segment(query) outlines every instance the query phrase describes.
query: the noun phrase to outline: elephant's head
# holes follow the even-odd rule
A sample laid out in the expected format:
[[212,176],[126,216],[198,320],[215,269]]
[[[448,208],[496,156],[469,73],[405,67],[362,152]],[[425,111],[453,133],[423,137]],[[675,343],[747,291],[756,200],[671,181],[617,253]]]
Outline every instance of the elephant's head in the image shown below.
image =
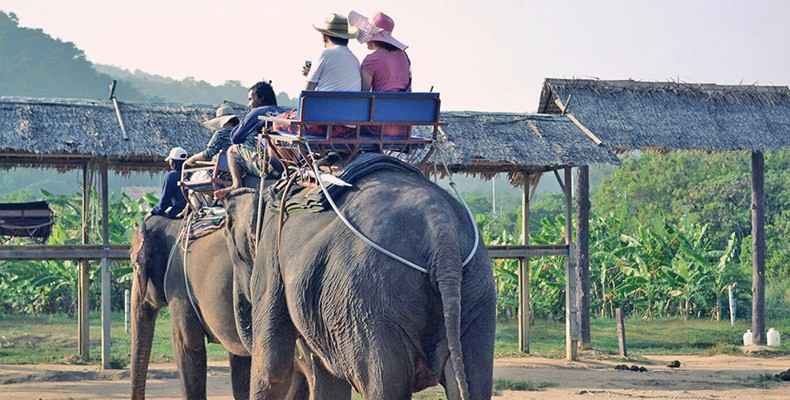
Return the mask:
[[254,242],[257,223],[258,196],[251,190],[244,188],[235,192],[225,201],[224,205],[226,210],[225,235],[229,253],[234,267],[233,278],[233,303],[237,332],[245,348],[249,351],[252,345],[251,303],[250,280],[252,273],[256,245]]
[[132,282],[132,348],[131,361],[132,399],[145,399],[145,384],[154,333],[155,322],[159,309],[166,305],[164,285],[166,265],[171,247],[175,239],[174,233],[178,230],[178,222],[162,217],[150,216],[145,218],[136,231],[132,241],[130,258],[134,271],[134,278]]

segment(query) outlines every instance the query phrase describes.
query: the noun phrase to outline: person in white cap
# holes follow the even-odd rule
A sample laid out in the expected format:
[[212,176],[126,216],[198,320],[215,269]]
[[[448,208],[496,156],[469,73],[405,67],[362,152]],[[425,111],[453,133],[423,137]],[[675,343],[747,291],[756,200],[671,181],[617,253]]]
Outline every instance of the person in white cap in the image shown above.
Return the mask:
[[158,215],[170,218],[177,218],[186,206],[186,200],[178,186],[184,162],[188,156],[187,151],[180,147],[175,147],[170,150],[168,157],[164,160],[169,164],[170,169],[165,176],[159,201],[157,205],[151,210],[151,215]]

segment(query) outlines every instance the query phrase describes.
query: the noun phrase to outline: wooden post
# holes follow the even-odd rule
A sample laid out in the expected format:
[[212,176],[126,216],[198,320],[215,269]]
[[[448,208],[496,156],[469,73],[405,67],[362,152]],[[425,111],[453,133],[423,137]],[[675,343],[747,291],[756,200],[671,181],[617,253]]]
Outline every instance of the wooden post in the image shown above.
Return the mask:
[[590,210],[589,187],[589,166],[582,166],[577,168],[576,196],[577,212],[577,223],[575,255],[577,278],[577,289],[576,306],[578,314],[577,324],[581,349],[591,349],[590,316],[590,293],[589,270],[589,226]]
[[[530,353],[529,344],[530,344],[529,333],[531,315],[530,296],[530,287],[529,260],[525,253],[524,257],[519,259],[520,264],[519,269],[519,288],[518,292],[519,304],[518,314],[519,328],[518,345],[521,352]],[[529,213],[530,191],[530,175],[525,175],[523,184],[522,203],[522,211],[523,215],[522,228],[522,242],[526,247],[529,243]]]
[[731,327],[734,327],[735,323],[736,311],[736,305],[734,289],[735,289],[735,283],[728,285],[728,293],[729,315]]
[[565,243],[568,247],[568,253],[566,257],[566,297],[565,301],[566,315],[565,321],[566,337],[566,359],[574,362],[577,358],[577,337],[576,323],[577,319],[575,295],[576,293],[576,276],[571,248],[573,239],[572,230],[572,173],[570,167],[565,167],[564,172],[565,212]]
[[752,289],[753,293],[752,300],[752,325],[753,341],[755,345],[766,345],[765,324],[765,261],[766,251],[764,222],[765,218],[764,173],[764,157],[762,152],[753,151],[751,159],[752,169],[752,200],[751,204],[753,272]]
[[619,352],[620,356],[624,358],[628,357],[626,341],[626,335],[624,321],[624,317],[622,309],[623,308],[617,307],[615,311],[616,325],[617,336],[618,338]]
[[[90,309],[89,304],[90,278],[89,272],[90,264],[88,260],[80,260],[78,279],[78,349],[80,357],[83,361],[89,360],[90,327],[89,316]],[[87,245],[90,241],[90,201],[92,182],[92,175],[89,164],[83,164],[83,193],[82,216],[82,244]]]
[[[101,260],[101,320],[102,324],[101,349],[102,368],[106,369],[110,369],[110,346],[111,338],[110,334],[111,314],[111,288],[110,261],[105,255]],[[109,208],[108,167],[106,162],[102,162],[101,167],[101,213],[102,211],[101,225],[102,243],[105,251],[109,250]]]

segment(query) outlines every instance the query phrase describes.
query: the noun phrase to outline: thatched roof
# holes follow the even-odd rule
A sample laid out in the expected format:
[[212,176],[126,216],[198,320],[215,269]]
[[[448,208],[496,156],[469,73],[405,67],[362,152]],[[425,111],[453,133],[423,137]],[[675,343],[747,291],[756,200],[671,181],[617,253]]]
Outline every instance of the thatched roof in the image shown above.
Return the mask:
[[[512,173],[544,171],[560,167],[586,165],[597,163],[618,163],[616,156],[604,147],[596,145],[581,133],[579,129],[563,115],[502,113],[460,112],[444,112],[441,119],[445,124],[443,131],[447,134],[446,155],[450,170],[488,176],[497,172],[508,172]],[[432,160],[440,162],[440,155],[433,155]]]
[[66,167],[71,163],[80,163],[87,159],[107,158],[113,167],[119,169],[139,169],[162,168],[163,158],[172,146],[180,146],[191,152],[200,150],[210,137],[210,132],[199,123],[213,114],[214,108],[210,106],[190,105],[121,103],[120,108],[129,139],[124,139],[111,101],[102,101],[79,99],[41,99],[10,97],[0,97],[0,153],[5,163],[17,162],[23,165],[50,164]]
[[[214,107],[205,105],[150,104],[123,103],[120,107],[129,139],[124,141],[111,101],[0,97],[0,165],[34,165],[49,164],[64,168],[76,167],[90,159],[107,158],[114,169],[129,170],[159,169],[163,166],[163,159],[172,146],[181,146],[191,153],[203,149],[211,133],[199,123],[214,113]],[[442,114],[448,141],[447,154],[452,170],[488,176],[495,172],[543,171],[558,167],[617,162],[616,157],[605,148],[591,143],[565,116],[466,112],[451,112]]]
[[673,150],[689,149],[711,151],[744,150],[767,150],[790,146],[790,88],[774,86],[733,86],[664,82],[612,81],[547,79],[542,90],[539,113],[560,113],[562,107],[568,106],[567,110],[607,145],[619,150],[631,150],[655,148]]

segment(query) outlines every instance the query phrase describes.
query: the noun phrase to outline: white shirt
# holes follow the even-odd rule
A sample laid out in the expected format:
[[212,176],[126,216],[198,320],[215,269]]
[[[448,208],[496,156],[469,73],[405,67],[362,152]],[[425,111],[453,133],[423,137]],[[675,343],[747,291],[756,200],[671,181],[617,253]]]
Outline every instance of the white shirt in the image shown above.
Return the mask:
[[316,83],[315,91],[361,91],[360,62],[354,54],[349,50],[347,46],[335,46],[323,50],[316,67],[312,70],[308,78],[309,82]]

